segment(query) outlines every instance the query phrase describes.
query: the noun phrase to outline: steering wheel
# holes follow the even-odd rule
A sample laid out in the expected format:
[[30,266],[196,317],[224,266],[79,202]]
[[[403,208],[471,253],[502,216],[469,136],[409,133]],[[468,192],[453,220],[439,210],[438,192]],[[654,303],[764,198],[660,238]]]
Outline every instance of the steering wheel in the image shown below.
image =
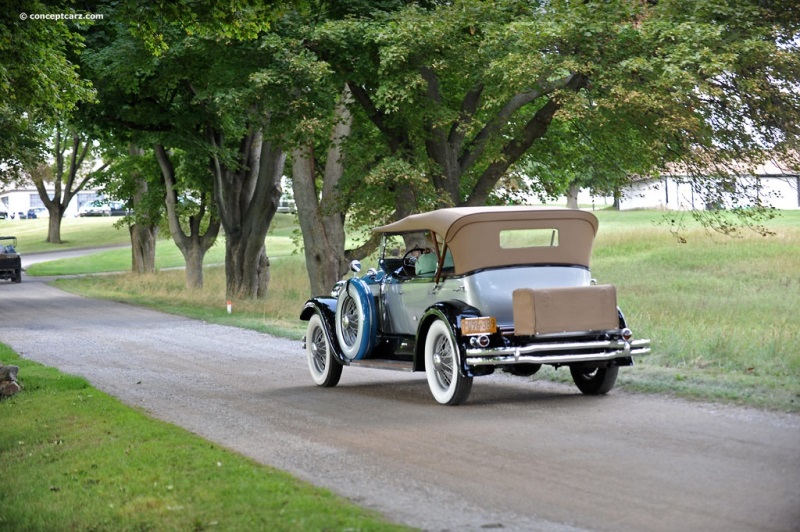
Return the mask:
[[414,272],[415,265],[417,258],[426,251],[422,248],[416,247],[407,251],[404,255],[402,259],[402,265],[404,269],[409,269]]

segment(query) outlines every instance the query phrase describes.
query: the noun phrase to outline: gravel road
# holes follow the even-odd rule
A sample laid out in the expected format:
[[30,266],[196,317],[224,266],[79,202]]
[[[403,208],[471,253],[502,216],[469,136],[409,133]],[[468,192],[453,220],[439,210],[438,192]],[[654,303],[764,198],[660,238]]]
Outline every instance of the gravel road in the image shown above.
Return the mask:
[[468,404],[453,408],[438,406],[429,395],[424,375],[345,367],[339,387],[321,390],[312,384],[299,343],[240,329],[201,322],[126,305],[73,296],[26,276],[21,284],[0,283],[0,339],[26,357],[88,379],[94,386],[130,404],[236,451],[334,491],[397,522],[428,530],[476,530],[499,527],[506,530],[713,531],[800,531],[800,417],[614,391],[606,397],[583,397],[572,387],[499,375],[476,379]]

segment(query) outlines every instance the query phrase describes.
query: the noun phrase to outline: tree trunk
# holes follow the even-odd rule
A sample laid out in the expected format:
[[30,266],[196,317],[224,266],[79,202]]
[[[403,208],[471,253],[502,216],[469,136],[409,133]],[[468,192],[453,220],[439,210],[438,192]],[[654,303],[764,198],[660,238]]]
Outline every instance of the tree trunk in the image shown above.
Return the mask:
[[[228,298],[241,299],[262,298],[266,296],[270,276],[268,259],[265,248],[265,239],[271,222],[276,212],[282,191],[280,184],[285,161],[285,154],[269,142],[263,142],[261,130],[248,132],[239,145],[237,166],[230,169],[216,154],[212,160],[212,170],[214,177],[214,194],[217,207],[226,236],[226,290]],[[207,138],[216,151],[223,149],[225,141],[223,134],[209,129]]]
[[133,224],[129,226],[129,231],[131,238],[132,262],[132,272],[138,274],[155,273],[155,247],[158,230],[158,226],[149,226],[138,224]]
[[[132,272],[138,274],[155,273],[155,262],[156,240],[158,229],[156,224],[145,224],[138,221],[129,225],[129,231],[131,238],[132,262]],[[137,220],[150,220],[149,216],[144,216],[140,213],[142,201],[148,191],[148,182],[140,175],[135,175],[135,191],[132,198],[133,209]],[[144,149],[131,144],[128,151],[131,156],[144,156]]]
[[183,255],[185,262],[185,277],[186,287],[191,290],[201,289],[203,285],[203,264],[204,256],[216,240],[220,227],[220,221],[211,215],[205,233],[201,234],[202,223],[207,212],[207,194],[202,193],[200,199],[200,205],[198,213],[188,218],[189,235],[185,233],[178,215],[175,171],[167,153],[162,145],[156,144],[154,148],[155,155],[161,169],[165,185],[165,202],[170,232],[173,240]]
[[321,197],[315,183],[314,158],[310,147],[299,148],[293,152],[292,184],[303,238],[304,250],[311,291],[311,295],[327,294],[333,286],[348,271],[348,262],[345,247],[345,213],[340,203],[337,187],[344,170],[344,157],[341,147],[342,140],[350,135],[352,126],[352,116],[346,106],[349,93],[346,89],[336,109],[336,119],[326,160]]
[[576,182],[571,182],[568,187],[567,194],[567,208],[578,209],[578,195],[580,191],[580,185]]
[[226,239],[226,294],[229,298],[238,299],[254,299],[266,297],[270,278],[269,262],[262,237],[260,247],[257,239],[247,238],[231,238],[229,235]]
[[203,245],[196,244],[188,246],[186,250],[182,250],[185,261],[185,279],[186,287],[190,289],[201,289],[204,283],[203,270],[204,259],[207,249],[203,249]]
[[52,208],[48,208],[49,215],[48,226],[48,233],[47,242],[60,244],[62,243],[61,236],[61,225],[63,214],[60,208]]
[[[294,196],[297,205],[299,221],[303,238],[304,252],[312,296],[327,293],[346,271],[344,219],[343,213],[325,211],[323,204],[334,202],[333,198],[323,194],[321,201],[317,199],[317,190],[314,183],[314,161],[309,148],[303,148],[293,151],[293,161],[292,180]],[[325,189],[329,183],[327,174],[324,181]]]

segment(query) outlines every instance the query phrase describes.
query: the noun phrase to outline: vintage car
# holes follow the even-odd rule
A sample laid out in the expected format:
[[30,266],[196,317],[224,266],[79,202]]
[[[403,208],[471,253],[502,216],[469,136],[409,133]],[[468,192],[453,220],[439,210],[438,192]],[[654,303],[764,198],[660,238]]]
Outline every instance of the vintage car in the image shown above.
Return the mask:
[[532,376],[544,364],[569,367],[574,382],[583,394],[606,394],[615,384],[619,367],[633,365],[633,357],[650,353],[650,340],[634,338],[617,303],[614,285],[597,285],[590,275],[590,255],[598,224],[596,216],[580,210],[524,207],[466,207],[443,209],[411,216],[373,230],[383,234],[378,266],[359,278],[360,264],[354,260],[354,277],[337,283],[330,296],[313,298],[306,302],[300,317],[308,322],[304,345],[312,379],[318,386],[329,387],[337,385],[344,365],[425,372],[431,393],[438,403],[454,406],[467,400],[474,377],[492,374],[497,368],[518,376]]
[[16,252],[17,241],[16,237],[10,236],[0,236],[0,279],[9,280],[15,283],[20,283],[22,278],[21,256]]

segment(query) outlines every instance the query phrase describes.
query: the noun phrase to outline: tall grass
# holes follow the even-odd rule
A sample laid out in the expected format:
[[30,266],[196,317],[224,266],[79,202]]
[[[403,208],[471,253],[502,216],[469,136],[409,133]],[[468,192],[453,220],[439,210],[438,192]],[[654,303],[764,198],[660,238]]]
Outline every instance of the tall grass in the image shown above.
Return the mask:
[[764,237],[749,232],[737,238],[709,235],[701,228],[687,229],[682,235],[683,243],[659,227],[638,227],[600,231],[594,256],[593,271],[596,277],[620,287],[620,305],[629,312],[628,319],[641,332],[659,340],[650,362],[668,366],[716,367],[727,371],[777,375],[800,375],[800,326],[796,320],[800,307],[800,290],[800,225],[775,227],[776,236]]
[[301,307],[310,294],[310,285],[301,256],[294,255],[271,259],[271,279],[267,298],[257,300],[232,300],[232,311],[229,315],[227,311],[226,283],[224,267],[218,266],[204,268],[204,287],[200,290],[190,291],[185,288],[185,274],[182,270],[164,271],[147,275],[126,274],[109,276],[96,276],[89,278],[61,279],[55,282],[61,288],[78,292],[89,297],[97,297],[129,302],[209,321],[254,329],[279,335],[299,339],[305,330],[298,318]]

